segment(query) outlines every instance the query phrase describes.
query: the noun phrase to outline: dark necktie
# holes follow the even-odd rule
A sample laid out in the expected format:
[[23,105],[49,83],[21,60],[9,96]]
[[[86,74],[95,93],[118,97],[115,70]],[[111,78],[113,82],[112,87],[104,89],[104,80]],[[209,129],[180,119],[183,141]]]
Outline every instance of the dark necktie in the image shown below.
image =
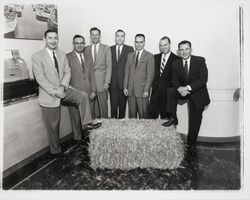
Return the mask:
[[120,48],[121,46],[118,47],[118,51],[117,62],[118,62],[120,58]]
[[136,68],[138,63],[139,57],[139,51],[138,51],[136,56],[135,67]]
[[186,75],[187,78],[188,76],[188,62],[186,60],[184,66],[184,71]]
[[94,63],[96,60],[97,52],[97,48],[95,44],[94,46]]
[[53,50],[53,56],[55,67],[57,71],[58,75],[59,73],[59,69],[57,59],[55,55],[55,52]]
[[80,53],[80,58],[83,71],[84,72],[85,72],[85,68],[83,58],[81,54]]

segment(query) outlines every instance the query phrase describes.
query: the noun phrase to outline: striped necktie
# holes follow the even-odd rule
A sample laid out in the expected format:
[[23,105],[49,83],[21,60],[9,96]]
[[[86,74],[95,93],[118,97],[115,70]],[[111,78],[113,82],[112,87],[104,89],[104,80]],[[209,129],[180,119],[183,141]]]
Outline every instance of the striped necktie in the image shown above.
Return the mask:
[[164,54],[160,68],[160,77],[162,75],[165,67],[165,56],[167,55]]

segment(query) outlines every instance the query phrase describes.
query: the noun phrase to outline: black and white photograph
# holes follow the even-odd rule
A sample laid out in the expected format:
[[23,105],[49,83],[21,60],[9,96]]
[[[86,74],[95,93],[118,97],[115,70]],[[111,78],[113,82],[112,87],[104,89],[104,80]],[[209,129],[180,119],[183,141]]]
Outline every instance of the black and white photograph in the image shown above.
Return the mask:
[[249,144],[249,88],[248,83],[250,59],[249,54],[249,37],[250,3],[246,0],[176,0],[129,0],[125,1],[105,0],[53,0],[37,1],[25,0],[20,3],[9,0],[4,0],[0,5],[3,12],[1,16],[1,68],[0,167],[0,199],[106,199],[240,199],[249,199]]
[[52,4],[5,4],[4,7],[5,29],[4,34],[4,38],[19,39],[25,39],[42,40],[44,32],[48,29],[53,29],[57,30],[57,9],[56,5]]

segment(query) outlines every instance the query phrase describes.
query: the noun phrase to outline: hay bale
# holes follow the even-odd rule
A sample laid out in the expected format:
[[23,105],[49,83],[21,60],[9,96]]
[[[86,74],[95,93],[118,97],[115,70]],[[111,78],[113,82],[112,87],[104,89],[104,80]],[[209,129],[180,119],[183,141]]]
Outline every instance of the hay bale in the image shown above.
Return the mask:
[[180,135],[176,133],[176,129],[172,127],[167,128],[162,126],[163,120],[150,120],[128,119],[119,120],[115,119],[104,119],[102,122],[102,127],[91,132],[90,137],[89,154],[90,152],[91,167],[94,169],[98,168],[105,169],[103,168],[114,169],[130,169],[139,167],[142,168],[149,168],[170,169],[177,168],[180,164],[184,156],[184,145]]

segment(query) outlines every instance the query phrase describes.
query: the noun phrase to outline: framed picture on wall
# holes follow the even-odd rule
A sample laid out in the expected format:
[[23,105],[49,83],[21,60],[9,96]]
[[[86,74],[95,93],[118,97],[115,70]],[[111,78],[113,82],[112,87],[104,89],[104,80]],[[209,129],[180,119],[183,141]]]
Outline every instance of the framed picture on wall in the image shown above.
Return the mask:
[[57,30],[57,23],[58,25],[57,16],[57,6],[54,4],[8,4],[4,6],[5,27],[4,34],[4,38],[17,39],[23,39],[42,40],[44,32],[48,29],[53,29]]

